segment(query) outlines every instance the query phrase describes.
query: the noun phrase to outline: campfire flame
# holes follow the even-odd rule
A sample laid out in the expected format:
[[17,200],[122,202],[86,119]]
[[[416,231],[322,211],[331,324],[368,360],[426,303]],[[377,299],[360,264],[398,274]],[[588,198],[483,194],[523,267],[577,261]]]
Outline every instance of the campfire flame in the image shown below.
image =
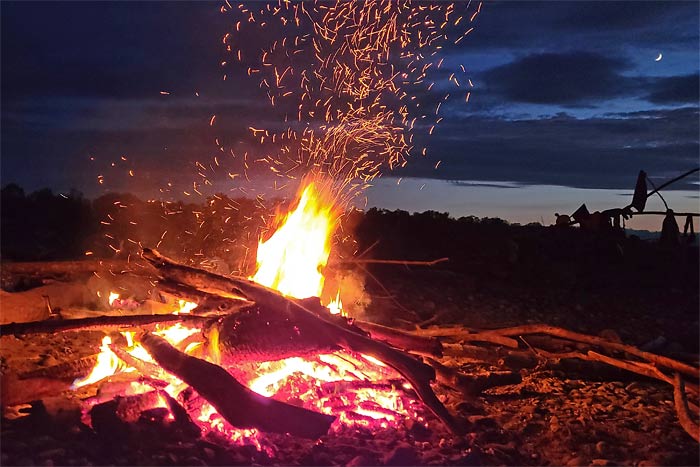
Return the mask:
[[311,297],[320,297],[324,283],[323,269],[327,263],[331,247],[331,236],[337,221],[337,215],[327,194],[322,192],[315,183],[310,182],[302,189],[298,204],[295,209],[285,216],[281,225],[268,240],[259,242],[257,254],[257,271],[252,279],[256,282],[279,291],[285,295],[301,299]]
[[[416,402],[409,396],[399,374],[371,356],[339,351],[335,353],[262,362],[249,370],[241,382],[259,394],[284,401],[297,400],[306,408],[338,417],[336,424],[383,427],[402,422],[407,415],[422,421],[416,410]],[[316,182],[303,183],[296,206],[287,214],[278,216],[279,227],[267,241],[260,241],[257,256],[257,269],[253,280],[295,298],[320,297],[324,284],[323,269],[327,264],[331,249],[331,240],[339,215],[332,196]],[[179,323],[168,327],[159,327],[153,332],[188,353],[200,350],[210,362],[221,364],[216,331],[208,333],[206,347],[200,329],[191,329]],[[255,430],[236,429],[227,423],[210,404],[204,403],[201,407],[192,409],[192,416],[202,428],[224,434],[234,443],[249,443],[262,450],[261,434]],[[104,337],[96,366],[88,377],[75,382],[73,387],[85,386],[117,373],[137,371],[127,363],[122,362],[109,336]],[[134,332],[122,332],[127,345],[121,349],[135,359],[152,364],[156,363],[139,342]],[[163,389],[174,398],[187,386],[177,378],[164,372],[158,378],[169,384]],[[328,305],[330,313],[345,316],[339,290]],[[190,313],[197,305],[181,300],[173,314]],[[136,393],[146,393],[153,390],[145,385],[132,389]]]
[[94,383],[112,375],[118,370],[120,361],[116,355],[112,352],[109,346],[112,342],[111,336],[104,336],[102,342],[95,366],[93,368],[90,374],[84,378],[76,379],[73,383],[72,388],[75,389],[90,384]]

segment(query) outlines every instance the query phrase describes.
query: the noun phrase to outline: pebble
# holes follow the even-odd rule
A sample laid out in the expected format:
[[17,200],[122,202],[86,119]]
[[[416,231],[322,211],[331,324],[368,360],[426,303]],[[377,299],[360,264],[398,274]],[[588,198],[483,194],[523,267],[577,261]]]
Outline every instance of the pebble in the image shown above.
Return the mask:
[[585,458],[581,457],[574,457],[567,462],[566,465],[568,467],[584,466],[589,464],[589,463]]
[[62,448],[57,448],[53,449],[49,449],[39,452],[37,456],[42,459],[61,457],[65,456],[66,452],[66,450]]
[[597,453],[602,455],[603,454],[608,450],[608,445],[604,441],[600,441],[596,444],[595,448]]
[[203,450],[204,455],[207,460],[211,460],[210,461],[215,459],[216,455],[215,451],[213,449],[206,447]]
[[559,421],[557,416],[552,416],[550,419],[550,430],[554,433],[556,433],[560,428],[560,426]]
[[372,466],[377,465],[377,459],[372,458],[366,455],[358,455],[353,458],[347,463],[347,467],[357,467]]
[[419,462],[419,458],[414,448],[406,443],[402,443],[384,457],[384,464],[392,466],[398,466],[417,465]]

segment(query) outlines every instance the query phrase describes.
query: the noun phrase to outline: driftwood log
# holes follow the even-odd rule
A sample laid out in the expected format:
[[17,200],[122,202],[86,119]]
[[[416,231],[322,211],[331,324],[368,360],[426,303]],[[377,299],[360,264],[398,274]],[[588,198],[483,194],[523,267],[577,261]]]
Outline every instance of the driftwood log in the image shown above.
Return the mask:
[[415,353],[424,354],[432,356],[441,357],[443,349],[440,341],[437,337],[421,336],[373,323],[357,320],[353,320],[353,324],[369,334],[373,338],[386,343],[394,347]]
[[237,381],[221,367],[200,359],[184,354],[173,347],[164,339],[147,332],[139,339],[143,346],[162,368],[185,382],[212,405],[231,425],[241,428],[256,428],[266,432],[287,433],[301,437],[315,439],[327,433],[335,417],[315,412],[271,399],[255,393]]
[[169,315],[141,315],[119,316],[110,316],[65,320],[56,319],[21,323],[12,323],[0,325],[0,336],[13,335],[22,335],[44,333],[54,333],[75,330],[83,330],[128,329],[157,324],[173,324],[181,322],[197,325],[211,321],[212,316],[184,315]]

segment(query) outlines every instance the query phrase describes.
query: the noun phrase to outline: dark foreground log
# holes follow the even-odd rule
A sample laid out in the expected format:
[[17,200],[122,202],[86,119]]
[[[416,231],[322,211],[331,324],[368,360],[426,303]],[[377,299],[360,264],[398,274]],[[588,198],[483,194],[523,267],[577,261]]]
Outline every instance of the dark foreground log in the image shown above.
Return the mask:
[[300,300],[287,298],[278,292],[244,278],[222,276],[179,264],[163,256],[155,250],[143,249],[143,258],[150,262],[165,279],[194,287],[200,290],[226,297],[238,298],[242,297],[253,301],[261,307],[282,312],[288,315],[289,319],[303,327],[308,336],[317,336],[325,341],[330,340],[342,348],[376,358],[398,371],[412,386],[421,400],[431,412],[444,422],[451,431],[458,433],[460,430],[452,416],[438,399],[429,384],[437,378],[434,369],[406,352],[400,351],[382,342],[374,340],[359,333],[349,325],[341,325],[335,316],[319,314],[313,311]]
[[192,387],[198,394],[209,402],[233,426],[241,428],[256,428],[264,432],[286,433],[305,438],[315,439],[327,433],[335,417],[318,413],[302,408],[286,404],[257,394],[238,382],[221,367],[197,358],[189,356],[177,350],[164,339],[146,332],[139,341],[163,369],[174,375]]

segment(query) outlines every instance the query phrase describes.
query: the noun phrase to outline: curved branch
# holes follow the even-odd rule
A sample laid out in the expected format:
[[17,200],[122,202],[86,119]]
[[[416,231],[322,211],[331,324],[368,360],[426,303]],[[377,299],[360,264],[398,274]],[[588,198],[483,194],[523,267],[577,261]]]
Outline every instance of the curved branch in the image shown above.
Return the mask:
[[674,404],[678,417],[680,423],[683,428],[696,442],[700,442],[700,426],[691,419],[687,400],[685,394],[684,387],[684,383],[679,373],[674,374]]

